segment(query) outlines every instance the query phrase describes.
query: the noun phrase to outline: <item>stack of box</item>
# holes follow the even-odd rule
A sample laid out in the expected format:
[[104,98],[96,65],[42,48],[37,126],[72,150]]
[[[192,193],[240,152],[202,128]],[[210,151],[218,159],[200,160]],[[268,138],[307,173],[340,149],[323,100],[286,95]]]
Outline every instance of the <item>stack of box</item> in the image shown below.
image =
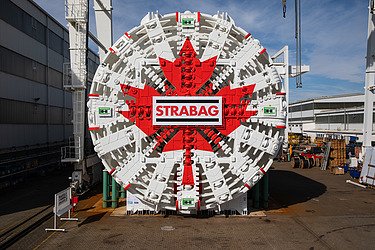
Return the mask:
[[343,167],[346,163],[346,144],[345,139],[331,139],[331,147],[329,159],[329,169],[332,171],[333,168],[338,167]]

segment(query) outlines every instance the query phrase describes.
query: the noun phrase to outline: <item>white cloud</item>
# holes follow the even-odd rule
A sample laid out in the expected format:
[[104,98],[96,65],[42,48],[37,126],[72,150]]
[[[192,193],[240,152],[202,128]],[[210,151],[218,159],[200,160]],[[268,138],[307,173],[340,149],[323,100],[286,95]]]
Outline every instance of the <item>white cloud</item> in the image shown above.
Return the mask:
[[[367,23],[367,0],[316,0],[312,1],[302,0],[302,30],[303,62],[311,66],[310,76],[323,77],[348,82],[354,82],[363,84],[364,76]],[[253,0],[232,1],[212,0],[200,1],[196,0],[184,1],[162,0],[113,0],[114,13],[114,40],[133,27],[139,24],[140,20],[147,12],[159,10],[160,14],[189,10],[214,14],[218,11],[227,11],[234,19],[237,25],[252,33],[258,39],[271,51],[277,51],[287,43],[290,48],[290,61],[294,63],[294,1],[288,1],[287,19],[282,18],[282,10],[281,1],[269,0],[265,1]],[[60,21],[65,23],[64,18],[64,0],[35,0]],[[93,22],[90,26],[91,31],[95,33]],[[90,8],[90,17],[93,18],[92,6]],[[314,78],[309,78],[307,82],[312,83]]]
[[364,78],[365,52],[366,43],[367,19],[366,13],[367,9],[367,5],[365,1],[353,1],[353,5],[335,4],[333,1],[328,4],[323,4],[313,12],[307,13],[304,22],[304,43],[308,50],[305,54],[308,62],[312,67],[312,74],[354,82],[363,82]]

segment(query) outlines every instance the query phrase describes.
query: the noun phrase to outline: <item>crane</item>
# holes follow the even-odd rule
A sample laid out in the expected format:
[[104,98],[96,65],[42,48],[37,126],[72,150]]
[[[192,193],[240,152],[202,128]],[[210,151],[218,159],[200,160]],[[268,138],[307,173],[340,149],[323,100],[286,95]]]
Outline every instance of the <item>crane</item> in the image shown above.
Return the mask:
[[373,139],[373,113],[374,105],[375,83],[375,59],[374,61],[375,53],[374,54],[375,46],[375,0],[369,0],[368,21],[367,51],[366,60],[365,90],[364,115],[363,138],[363,144],[362,151],[364,154],[364,162],[363,167],[361,172],[360,181],[367,184],[375,185],[375,168],[373,164],[375,159],[372,159],[375,154],[375,149],[372,145]]
[[[301,1],[299,0],[295,0],[295,29],[296,49],[296,72],[295,76],[296,80],[296,88],[302,88],[302,75],[303,71],[302,60],[302,55],[301,34]],[[283,13],[283,17],[286,18],[286,10],[287,10],[286,6],[287,2],[286,0],[282,0]]]
[[65,0],[65,17],[68,22],[70,50],[70,62],[64,64],[64,88],[72,92],[73,112],[73,136],[68,146],[62,147],[61,152],[61,162],[71,163],[74,164],[74,171],[72,175],[72,188],[84,190],[83,183],[92,183],[87,169],[99,163],[99,158],[95,155],[87,155],[88,152],[86,142],[87,135],[86,126],[86,109],[87,83],[88,79],[87,72],[87,59],[88,39],[90,38],[99,46],[99,55],[102,61],[107,49],[113,44],[112,35],[112,0],[94,0],[94,7],[96,19],[101,20],[96,24],[98,37],[95,37],[89,30],[88,24],[89,22],[89,0]]

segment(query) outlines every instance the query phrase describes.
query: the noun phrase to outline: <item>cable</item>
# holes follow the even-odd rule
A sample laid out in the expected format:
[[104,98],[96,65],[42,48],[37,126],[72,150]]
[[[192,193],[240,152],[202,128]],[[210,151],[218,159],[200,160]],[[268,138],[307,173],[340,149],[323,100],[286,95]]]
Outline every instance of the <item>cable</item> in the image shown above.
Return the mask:
[[301,0],[298,0],[299,4],[298,6],[299,8],[298,14],[299,20],[299,38],[299,71],[300,74],[299,79],[299,84],[300,84],[299,88],[302,88],[302,46],[301,27]]
[[296,49],[296,88],[302,88],[302,75],[301,77],[302,69],[302,62],[301,35],[301,5],[300,0],[295,0],[295,29]]

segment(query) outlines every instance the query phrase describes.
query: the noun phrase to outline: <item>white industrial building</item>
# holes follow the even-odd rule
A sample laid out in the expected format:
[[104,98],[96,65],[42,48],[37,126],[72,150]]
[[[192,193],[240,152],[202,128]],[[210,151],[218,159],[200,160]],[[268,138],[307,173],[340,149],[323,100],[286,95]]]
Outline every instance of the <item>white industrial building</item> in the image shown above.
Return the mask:
[[364,94],[347,94],[327,97],[323,97],[294,102],[289,105],[289,113],[288,117],[289,123],[289,131],[293,133],[305,133],[313,138],[318,134],[341,134],[347,136],[357,136],[362,143],[364,112]]
[[[0,139],[0,150],[12,148],[16,149],[26,147],[42,147],[54,144],[64,144],[72,134],[72,100],[71,93],[63,90],[63,64],[69,62],[69,38],[67,29],[36,4],[32,1],[18,0],[0,0],[0,7]],[[89,50],[88,57],[88,78],[90,82],[99,62],[99,57]]]

